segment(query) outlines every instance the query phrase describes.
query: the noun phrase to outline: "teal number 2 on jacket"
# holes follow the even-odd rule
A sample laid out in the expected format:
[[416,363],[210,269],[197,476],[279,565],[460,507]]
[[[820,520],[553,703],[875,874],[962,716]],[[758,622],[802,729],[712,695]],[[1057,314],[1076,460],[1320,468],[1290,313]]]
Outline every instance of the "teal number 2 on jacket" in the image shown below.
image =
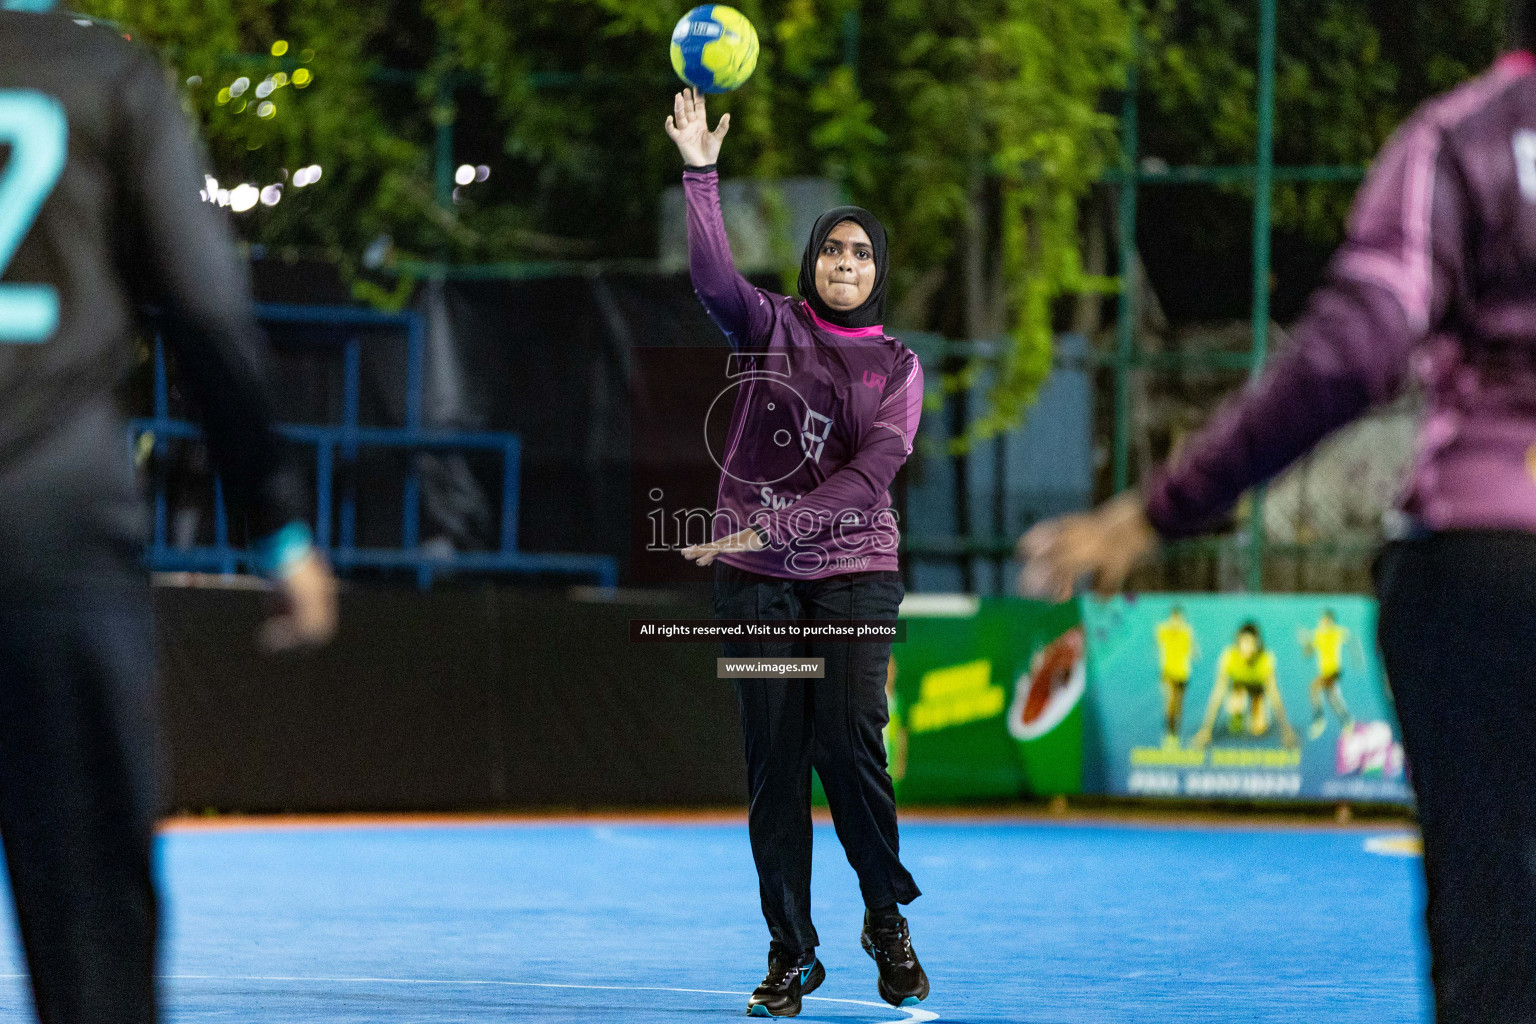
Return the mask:
[[[9,147],[10,158],[0,173],[0,278],[4,274],[27,232],[31,229],[64,168],[67,155],[68,133],[65,112],[57,101],[36,91],[0,90],[0,142]],[[47,341],[58,329],[60,310],[58,291],[50,286],[0,282],[0,343],[38,343]]]

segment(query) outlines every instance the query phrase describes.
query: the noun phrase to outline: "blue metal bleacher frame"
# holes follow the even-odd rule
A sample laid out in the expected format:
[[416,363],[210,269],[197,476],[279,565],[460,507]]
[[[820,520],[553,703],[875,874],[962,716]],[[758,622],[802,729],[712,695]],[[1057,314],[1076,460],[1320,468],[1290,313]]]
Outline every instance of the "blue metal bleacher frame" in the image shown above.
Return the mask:
[[[257,311],[264,324],[314,327],[313,339],[343,345],[343,421],[339,424],[280,424],[277,430],[287,441],[315,447],[315,542],[340,570],[358,567],[415,571],[419,587],[427,589],[438,574],[457,572],[577,577],[610,588],[617,585],[617,563],[612,556],[521,551],[517,549],[521,440],[515,433],[430,429],[421,425],[425,369],[425,326],[416,312],[388,313],[349,307],[261,304]],[[338,489],[335,478],[338,463],[354,463],[364,448],[391,449],[412,455],[430,451],[488,451],[502,454],[502,480],[499,549],[491,551],[430,552],[420,549],[420,477],[413,458],[407,461],[404,484],[400,548],[359,547],[356,543],[357,494],[352,476]],[[222,481],[213,476],[214,544],[175,548],[169,541],[169,505],[165,478],[157,473],[152,483],[153,533],[146,555],[151,570],[234,573],[251,563],[247,550],[231,545]],[[408,345],[404,427],[365,427],[360,424],[362,344],[359,330],[402,329]],[[153,416],[130,421],[130,450],[146,435],[152,438],[155,459],[164,460],[171,441],[199,440],[202,432],[196,424],[172,417],[164,343],[157,333],[153,351]]]

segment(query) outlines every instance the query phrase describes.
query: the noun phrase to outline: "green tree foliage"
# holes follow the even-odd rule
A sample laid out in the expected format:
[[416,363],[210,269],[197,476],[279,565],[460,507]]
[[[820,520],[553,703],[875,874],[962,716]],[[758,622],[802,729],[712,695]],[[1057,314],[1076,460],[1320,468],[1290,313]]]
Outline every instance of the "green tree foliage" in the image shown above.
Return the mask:
[[[223,183],[287,184],[281,202],[238,217],[246,237],[277,252],[331,260],[370,299],[403,298],[396,276],[369,274],[361,256],[374,240],[388,236],[398,258],[466,263],[649,256],[655,249],[656,198],[676,177],[676,156],[659,128],[677,84],[666,55],[669,33],[688,0],[118,0],[76,0],[80,9],[110,19],[162,49],[210,141],[211,161]],[[1137,13],[1143,36],[1143,153],[1175,163],[1246,163],[1254,141],[1256,0],[1149,0],[1145,12],[1128,0],[739,0],[764,40],[759,69],[747,87],[712,104],[712,114],[734,113],[722,170],[767,179],[794,174],[827,174],[886,221],[893,240],[895,323],[957,337],[1011,337],[976,432],[985,435],[1015,423],[1049,369],[1053,308],[1064,294],[1112,285],[1083,275],[1078,244],[1080,200],[1117,155],[1115,112]],[[1286,0],[1281,4],[1277,158],[1286,163],[1363,164],[1416,101],[1482,69],[1496,45],[1503,12],[1499,0]],[[1325,241],[1336,236],[1350,188],[1287,185],[1275,197],[1279,225]],[[435,168],[437,128],[455,121],[452,163],[488,164],[493,175],[444,205]],[[318,163],[322,182],[296,189],[291,172]],[[265,109],[254,91],[265,81],[274,85]],[[238,98],[224,91],[243,77],[247,88]]]
[[[388,100],[371,76],[380,64],[371,46],[387,26],[388,9],[338,0],[306,0],[286,10],[261,0],[208,4],[187,0],[86,0],[78,6],[159,47],[184,84],[187,104],[203,125],[213,167],[223,186],[284,184],[283,200],[273,208],[259,207],[240,220],[248,238],[354,267],[366,239],[391,231],[424,244],[434,239],[432,197],[422,150],[390,118]],[[314,165],[322,167],[322,184],[297,189],[289,178],[293,170]],[[281,74],[280,83],[264,100],[257,96],[258,86]],[[272,56],[273,44],[288,43],[284,56]]]
[[[914,318],[959,337],[1012,337],[1011,347],[996,367],[989,412],[974,423],[975,436],[986,436],[1016,424],[1050,369],[1053,304],[1062,294],[1103,283],[1084,280],[1078,248],[1078,202],[1117,154],[1114,119],[1104,112],[1105,95],[1122,84],[1132,24],[1119,0],[948,0],[904,0],[894,4],[878,29],[897,62],[868,77],[877,108],[907,111],[891,127],[889,152],[879,166],[886,176],[873,190],[905,236],[895,262],[910,283],[907,305]],[[915,305],[932,294],[925,311]]]
[[[181,0],[79,0],[86,11],[115,21],[161,48],[187,87],[188,102],[209,136],[212,161],[223,182],[280,183],[299,166],[322,165],[322,184],[299,190],[289,182],[281,203],[240,217],[246,236],[277,251],[329,258],[376,298],[359,258],[372,239],[388,235],[398,256],[468,262],[649,255],[654,248],[656,197],[676,176],[676,158],[659,127],[677,83],[667,58],[669,32],[688,5],[678,0],[238,0],[213,5]],[[1077,252],[1077,201],[1115,154],[1114,124],[1101,99],[1121,81],[1130,32],[1122,0],[741,0],[766,44],[753,82],[713,107],[734,115],[723,171],[769,179],[790,174],[827,174],[886,221],[894,241],[895,290],[907,327],[1015,339],[996,385],[990,431],[1016,419],[1049,368],[1052,301],[1083,283]],[[494,178],[445,208],[435,200],[433,149],[436,125],[456,116],[454,161],[492,164]],[[253,87],[282,72],[269,117],[260,117]],[[249,81],[242,97],[221,92],[242,77]],[[301,90],[292,77],[301,66],[313,77]],[[289,44],[283,57],[267,56],[280,40]]]
[[[1504,12],[1501,0],[1285,0],[1279,4],[1275,147],[1278,164],[1364,166],[1417,103],[1484,70],[1502,40]],[[1227,0],[1154,0],[1146,20],[1142,151],[1173,164],[1251,164],[1257,135],[1256,107],[1258,3]],[[1354,187],[1291,184],[1276,187],[1275,224],[1325,244],[1337,241]]]
[[[766,44],[751,85],[714,105],[714,115],[731,109],[734,128],[723,158],[724,171],[770,178],[790,174],[825,174],[886,221],[893,239],[894,285],[909,327],[944,329],[961,337],[1012,333],[1013,343],[993,390],[993,413],[978,428],[988,433],[1015,422],[1050,368],[1051,304],[1061,294],[1084,285],[1077,248],[1077,202],[1115,153],[1114,121],[1100,109],[1104,93],[1121,83],[1130,22],[1120,0],[907,0],[861,4],[854,0],[743,1]],[[445,67],[477,69],[512,128],[508,137],[544,175],[606,191],[639,173],[652,176],[626,191],[636,205],[613,213],[630,223],[650,224],[645,205],[676,168],[655,123],[676,83],[663,60],[670,31],[683,7],[654,0],[590,0],[586,3],[529,4],[523,0],[462,0],[429,6],[450,43]],[[594,88],[574,110],[571,96],[530,88],[536,65],[504,58],[518,52],[556,52],[588,82],[624,67],[624,87],[612,96]],[[554,41],[574,20],[585,26],[589,44],[573,50]],[[545,33],[541,48],[517,45],[532,34]],[[602,198],[593,194],[582,208],[601,208]]]
[[[732,102],[745,108],[732,122],[749,128],[751,171],[758,174],[821,173],[840,181],[855,201],[879,214],[891,231],[896,322],[961,338],[1011,338],[992,381],[990,410],[973,423],[973,436],[985,436],[1015,425],[1050,369],[1053,302],[1066,292],[1106,284],[1083,278],[1078,243],[1077,203],[1116,154],[1115,120],[1103,110],[1103,97],[1122,83],[1132,24],[1121,0],[898,0],[877,4],[838,0],[790,0],[767,11],[747,11],[778,43],[765,74]],[[975,366],[954,370],[950,387],[970,384]]]

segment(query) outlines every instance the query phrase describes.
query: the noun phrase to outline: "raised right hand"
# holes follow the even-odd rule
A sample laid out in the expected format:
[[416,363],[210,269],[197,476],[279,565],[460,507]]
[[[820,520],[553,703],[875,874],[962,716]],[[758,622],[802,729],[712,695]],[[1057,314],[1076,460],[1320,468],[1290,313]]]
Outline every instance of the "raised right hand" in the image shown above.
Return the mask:
[[708,130],[704,96],[690,87],[674,97],[674,113],[667,118],[665,126],[667,133],[677,146],[685,164],[692,166],[708,166],[716,163],[721,145],[729,129],[730,114],[722,115],[713,133]]

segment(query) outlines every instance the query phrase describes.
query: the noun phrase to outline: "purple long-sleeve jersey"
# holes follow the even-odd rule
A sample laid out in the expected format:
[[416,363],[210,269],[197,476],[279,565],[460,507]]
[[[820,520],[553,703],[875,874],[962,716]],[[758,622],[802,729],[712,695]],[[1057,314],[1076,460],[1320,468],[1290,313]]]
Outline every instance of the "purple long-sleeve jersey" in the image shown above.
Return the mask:
[[1403,509],[1428,529],[1508,529],[1536,532],[1536,58],[1527,52],[1504,56],[1487,75],[1429,103],[1405,124],[1383,150],[1356,201],[1346,240],[1287,347],[1243,394],[1227,404],[1189,444],[1173,468],[1152,479],[1143,491],[1149,520],[1167,538],[1195,534],[1226,512],[1246,489],[1279,473],[1330,432],[1399,392],[1413,372],[1424,384],[1429,407],[1419,434],[1415,464],[1403,496]]
[[723,440],[710,451],[721,472],[713,534],[717,540],[756,523],[765,529],[770,545],[761,551],[720,555],[721,562],[773,577],[815,579],[846,572],[896,570],[899,531],[887,488],[912,450],[921,412],[923,373],[915,354],[879,327],[848,331],[818,318],[803,301],[755,288],[736,271],[724,227],[715,172],[688,170],[683,174],[692,282],[703,306],[730,341],[732,350],[711,415],[730,413]]

